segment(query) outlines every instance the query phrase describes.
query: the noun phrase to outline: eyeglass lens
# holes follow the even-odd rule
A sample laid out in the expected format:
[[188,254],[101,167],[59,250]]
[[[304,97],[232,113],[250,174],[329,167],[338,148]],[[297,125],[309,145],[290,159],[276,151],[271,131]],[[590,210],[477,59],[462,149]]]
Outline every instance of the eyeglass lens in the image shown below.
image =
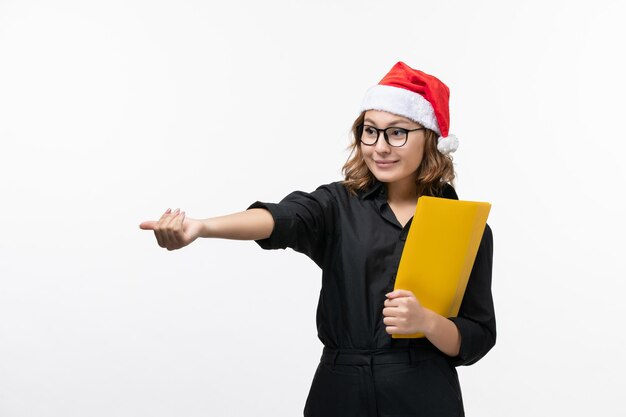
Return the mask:
[[379,132],[383,132],[390,146],[402,146],[406,142],[407,136],[407,130],[400,128],[394,127],[390,127],[384,130],[375,128],[371,126],[365,125],[363,128],[361,139],[362,142],[367,145],[373,145],[377,140],[379,136]]

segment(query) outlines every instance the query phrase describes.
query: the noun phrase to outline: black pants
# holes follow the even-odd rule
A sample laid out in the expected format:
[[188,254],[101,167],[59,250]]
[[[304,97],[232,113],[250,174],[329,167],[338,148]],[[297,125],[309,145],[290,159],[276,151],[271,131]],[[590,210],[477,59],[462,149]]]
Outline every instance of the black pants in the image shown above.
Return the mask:
[[430,349],[402,349],[365,351],[343,350],[332,350],[325,348],[314,377],[304,410],[304,417],[405,417],[464,416],[464,412],[460,387],[456,370],[441,352]]

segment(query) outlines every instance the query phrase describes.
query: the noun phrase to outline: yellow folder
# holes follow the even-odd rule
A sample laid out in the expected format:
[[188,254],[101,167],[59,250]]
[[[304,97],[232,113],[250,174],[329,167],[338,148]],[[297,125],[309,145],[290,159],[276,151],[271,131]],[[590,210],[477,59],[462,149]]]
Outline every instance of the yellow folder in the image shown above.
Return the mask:
[[[455,317],[458,313],[485,227],[491,204],[484,202],[476,202],[423,196],[419,198],[415,213],[410,227],[399,265],[394,288],[412,291],[422,305],[446,317]],[[392,334],[392,338],[414,338],[425,337],[422,333],[405,335]]]

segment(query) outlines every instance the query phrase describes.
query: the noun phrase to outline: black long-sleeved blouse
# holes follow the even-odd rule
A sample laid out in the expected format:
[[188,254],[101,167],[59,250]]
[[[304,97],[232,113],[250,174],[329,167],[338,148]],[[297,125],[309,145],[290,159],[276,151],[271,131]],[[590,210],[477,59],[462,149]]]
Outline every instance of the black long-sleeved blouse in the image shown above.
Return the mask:
[[[264,249],[283,249],[289,247],[310,257],[322,270],[322,285],[317,312],[318,337],[325,346],[334,349],[390,349],[430,343],[427,339],[394,339],[386,332],[382,312],[385,294],[393,290],[397,269],[411,222],[402,227],[387,202],[386,186],[378,181],[367,190],[352,195],[340,181],[322,186],[310,193],[299,191],[289,194],[279,204],[256,202],[248,208],[266,208],[272,215],[276,224],[270,237],[256,242]],[[473,364],[481,358],[494,346],[496,338],[495,316],[491,288],[493,242],[491,229],[488,224],[483,235],[458,316],[450,318],[460,330],[461,344],[459,356],[448,359],[456,366]],[[455,190],[448,184],[440,197],[458,199]]]

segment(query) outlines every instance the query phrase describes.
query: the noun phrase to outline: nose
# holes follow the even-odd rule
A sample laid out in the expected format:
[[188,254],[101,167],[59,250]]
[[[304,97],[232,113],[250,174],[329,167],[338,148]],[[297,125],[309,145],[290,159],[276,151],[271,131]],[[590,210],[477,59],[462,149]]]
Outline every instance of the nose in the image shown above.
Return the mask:
[[375,145],[375,151],[382,154],[387,153],[390,151],[390,147],[386,140],[385,139],[384,135],[384,131],[382,131],[378,133],[378,139]]

